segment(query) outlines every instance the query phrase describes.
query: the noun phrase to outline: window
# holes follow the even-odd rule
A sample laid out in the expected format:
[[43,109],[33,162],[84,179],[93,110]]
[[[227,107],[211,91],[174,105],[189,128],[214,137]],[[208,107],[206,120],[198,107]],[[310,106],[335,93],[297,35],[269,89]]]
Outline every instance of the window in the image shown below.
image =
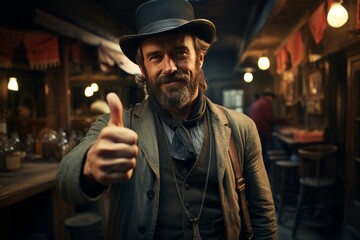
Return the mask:
[[223,105],[228,108],[233,109],[239,112],[243,112],[243,97],[244,93],[243,89],[226,89],[228,90],[223,90]]

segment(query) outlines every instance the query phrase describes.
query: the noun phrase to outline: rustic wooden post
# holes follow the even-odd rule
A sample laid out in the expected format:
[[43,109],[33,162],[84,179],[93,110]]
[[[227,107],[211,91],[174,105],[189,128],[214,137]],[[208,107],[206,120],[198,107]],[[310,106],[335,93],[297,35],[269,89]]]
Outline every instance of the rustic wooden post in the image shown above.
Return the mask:
[[64,43],[61,54],[61,63],[60,67],[56,68],[51,68],[45,71],[45,92],[47,107],[46,105],[47,113],[47,127],[55,130],[62,129],[69,132],[71,127],[70,122],[70,108],[71,110],[70,101],[70,94],[69,71],[69,59],[70,48],[68,43]]

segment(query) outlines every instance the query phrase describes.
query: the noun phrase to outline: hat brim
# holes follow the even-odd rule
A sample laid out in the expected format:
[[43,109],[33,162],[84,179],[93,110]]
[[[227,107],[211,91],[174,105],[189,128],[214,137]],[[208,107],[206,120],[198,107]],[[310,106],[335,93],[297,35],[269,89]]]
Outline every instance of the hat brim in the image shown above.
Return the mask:
[[204,19],[197,19],[188,22],[184,24],[169,28],[165,28],[155,31],[147,33],[138,34],[126,35],[120,38],[119,43],[120,47],[123,52],[132,62],[136,63],[136,55],[138,47],[144,39],[163,33],[167,33],[181,31],[186,31],[192,33],[201,39],[210,44],[215,40],[216,30],[215,25],[211,21]]

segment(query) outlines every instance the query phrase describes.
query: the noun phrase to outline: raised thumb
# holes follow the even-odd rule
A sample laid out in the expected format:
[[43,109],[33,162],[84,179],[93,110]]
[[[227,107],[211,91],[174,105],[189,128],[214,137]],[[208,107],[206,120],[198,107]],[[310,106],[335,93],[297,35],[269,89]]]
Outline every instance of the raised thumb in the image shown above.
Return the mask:
[[121,102],[118,96],[114,93],[108,93],[106,97],[110,110],[110,119],[108,123],[108,125],[113,125],[121,127],[123,127],[123,107]]

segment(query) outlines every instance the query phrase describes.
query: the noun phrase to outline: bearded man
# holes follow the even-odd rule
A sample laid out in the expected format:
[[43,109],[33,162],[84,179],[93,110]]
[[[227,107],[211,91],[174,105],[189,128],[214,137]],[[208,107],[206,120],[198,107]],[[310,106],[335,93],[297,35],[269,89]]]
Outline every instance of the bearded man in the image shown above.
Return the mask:
[[[239,197],[236,191],[234,171],[229,153],[229,143],[232,133],[237,141],[241,153],[243,174],[246,181],[246,198],[253,231],[250,236],[255,239],[277,239],[277,230],[274,206],[267,176],[263,163],[259,138],[254,122],[243,114],[215,105],[205,95],[207,86],[202,69],[204,58],[215,37],[215,25],[207,19],[194,19],[193,9],[190,3],[184,0],[153,0],[145,3],[138,8],[136,17],[138,33],[120,38],[120,47],[128,58],[139,65],[142,75],[136,79],[137,83],[146,89],[148,96],[143,102],[128,111],[124,111],[120,99],[113,93],[108,94],[107,99],[110,109],[110,114],[105,114],[98,119],[78,146],[62,159],[58,175],[58,189],[65,199],[79,204],[89,201],[96,201],[109,194],[110,203],[104,234],[104,239],[240,239],[245,225],[240,215]],[[229,127],[230,119],[234,128]]]

